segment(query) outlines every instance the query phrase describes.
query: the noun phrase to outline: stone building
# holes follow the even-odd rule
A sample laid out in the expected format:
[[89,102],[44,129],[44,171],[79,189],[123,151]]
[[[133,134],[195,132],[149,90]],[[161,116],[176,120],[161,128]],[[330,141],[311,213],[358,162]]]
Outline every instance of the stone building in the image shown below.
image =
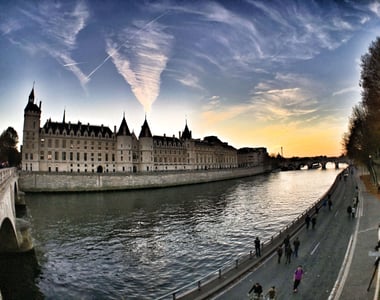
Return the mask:
[[246,168],[253,167],[257,166],[262,164],[268,156],[266,148],[262,147],[256,148],[243,147],[245,148],[241,148],[237,151],[238,157],[238,167]]
[[[114,127],[113,131],[108,127],[102,125],[98,126],[87,124],[66,122],[64,113],[62,122],[53,122],[49,118],[41,128],[41,101],[37,107],[35,103],[34,87],[30,93],[24,112],[23,143],[22,148],[22,171],[64,172],[78,172],[107,173],[124,172],[128,173],[170,171],[221,169],[230,168],[237,168],[239,163],[239,151],[225,142],[220,141],[216,136],[209,136],[202,139],[194,139],[186,123],[183,133],[179,132],[178,137],[165,135],[161,136],[152,135],[147,120],[145,119],[138,137],[130,131],[124,115],[118,130]],[[253,161],[257,165],[265,161],[266,148],[259,148],[260,155]]]

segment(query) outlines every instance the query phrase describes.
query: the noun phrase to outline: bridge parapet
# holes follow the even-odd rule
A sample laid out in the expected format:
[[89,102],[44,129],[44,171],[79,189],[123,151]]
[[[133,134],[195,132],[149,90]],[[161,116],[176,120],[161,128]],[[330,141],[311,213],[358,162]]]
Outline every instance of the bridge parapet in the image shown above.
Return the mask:
[[0,169],[0,185],[1,185],[9,178],[13,176],[16,176],[16,168],[7,168],[3,169]]
[[15,205],[18,195],[18,174],[16,168],[0,169],[0,252],[23,252],[31,250],[33,248],[30,236],[29,227],[25,226],[25,222],[20,219],[16,219],[16,205]]

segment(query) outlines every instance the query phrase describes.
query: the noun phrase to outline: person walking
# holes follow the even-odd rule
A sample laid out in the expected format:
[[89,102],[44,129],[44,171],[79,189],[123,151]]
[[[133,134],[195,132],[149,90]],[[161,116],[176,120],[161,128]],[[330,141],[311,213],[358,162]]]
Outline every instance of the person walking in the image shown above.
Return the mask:
[[255,249],[256,257],[261,257],[261,243],[259,238],[257,236],[254,242],[255,246]]
[[293,242],[294,250],[294,256],[297,257],[298,257],[298,252],[300,244],[300,241],[298,237],[297,236]]
[[310,223],[311,219],[308,213],[305,218],[306,229],[308,230],[309,228]]
[[312,225],[312,229],[315,229],[316,221],[316,215],[314,215],[311,220]]
[[278,261],[279,265],[281,263],[281,259],[283,252],[282,246],[279,246],[277,249]]
[[[260,299],[261,296],[263,291],[262,287],[258,282],[254,284],[249,291],[248,294],[252,300]],[[252,296],[251,294],[252,292]]]
[[295,271],[294,274],[293,280],[294,280],[293,291],[295,294],[298,290],[298,287],[302,279],[304,272],[301,265],[299,265]]
[[275,300],[277,297],[276,298],[277,294],[275,287],[276,286],[272,286],[267,292],[265,295],[266,299],[271,300]]
[[283,242],[285,249],[290,245],[290,235],[288,234],[285,238]]
[[354,207],[352,207],[352,213],[351,211],[352,218],[355,218],[356,208]]
[[329,210],[330,212],[332,208],[332,201],[330,197],[328,200],[328,204]]
[[290,265],[291,261],[291,256],[293,252],[293,251],[289,243],[288,247],[285,248],[285,264],[289,263]]
[[347,208],[348,217],[351,217],[352,215],[352,207],[349,205]]

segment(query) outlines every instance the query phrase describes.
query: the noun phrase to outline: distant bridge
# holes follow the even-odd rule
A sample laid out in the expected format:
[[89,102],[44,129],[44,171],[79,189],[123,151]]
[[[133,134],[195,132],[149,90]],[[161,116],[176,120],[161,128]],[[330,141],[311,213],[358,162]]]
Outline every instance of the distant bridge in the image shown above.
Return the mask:
[[343,156],[337,157],[318,156],[316,157],[296,157],[285,159],[285,158],[280,162],[280,166],[282,170],[299,170],[304,167],[311,169],[319,168],[326,169],[327,162],[334,163],[336,169],[339,169],[339,164],[348,164],[350,163],[349,159]]
[[23,252],[31,250],[33,248],[32,243],[30,238],[29,227],[26,221],[16,218],[16,204],[18,200],[18,176],[16,168],[7,168],[5,169],[0,169],[0,252]]

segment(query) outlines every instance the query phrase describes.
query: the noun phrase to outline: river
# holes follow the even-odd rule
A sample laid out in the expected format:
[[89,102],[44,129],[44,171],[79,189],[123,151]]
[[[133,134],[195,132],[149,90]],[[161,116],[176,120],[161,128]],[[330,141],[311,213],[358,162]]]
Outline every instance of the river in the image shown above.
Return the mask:
[[253,240],[258,235],[263,242],[275,234],[321,197],[329,188],[340,171],[328,164],[327,170],[319,169],[271,173],[247,178],[196,185],[159,189],[102,193],[54,194],[29,194],[25,196],[28,218],[31,222],[36,256],[39,265],[38,272],[33,272],[36,284],[30,289],[43,299],[154,299],[202,277],[234,259],[241,254],[247,254],[253,247]]

